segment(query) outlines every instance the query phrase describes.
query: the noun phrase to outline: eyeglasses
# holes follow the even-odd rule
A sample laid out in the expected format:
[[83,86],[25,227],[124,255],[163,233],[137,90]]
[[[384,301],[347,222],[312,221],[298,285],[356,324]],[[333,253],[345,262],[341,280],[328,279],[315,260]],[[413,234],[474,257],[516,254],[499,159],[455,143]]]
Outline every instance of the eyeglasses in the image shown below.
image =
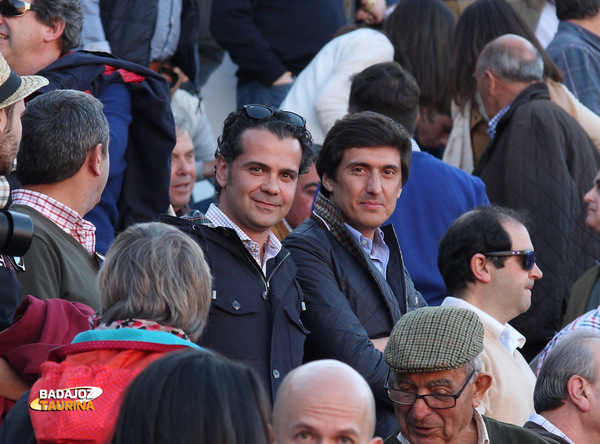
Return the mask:
[[527,271],[532,270],[535,264],[537,259],[535,251],[531,250],[518,250],[514,251],[502,251],[498,252],[482,253],[486,256],[494,257],[513,256],[522,256],[523,260],[522,267]]
[[390,386],[389,381],[391,371],[388,373],[384,387],[387,389],[389,398],[395,403],[400,405],[413,406],[418,399],[423,399],[427,406],[434,409],[449,409],[455,407],[457,400],[461,395],[467,386],[473,375],[475,374],[476,370],[473,370],[467,378],[459,392],[453,395],[435,394],[431,394],[419,395],[415,393],[397,389]]
[[275,114],[282,114],[286,116],[288,123],[300,128],[305,128],[306,124],[305,118],[293,112],[289,111],[285,111],[273,108],[268,106],[257,104],[250,104],[242,106],[243,111],[250,117],[257,120],[262,120],[266,119]]
[[36,6],[24,1],[18,0],[0,0],[0,15],[7,17],[19,17],[24,15],[29,10],[33,11],[37,10]]

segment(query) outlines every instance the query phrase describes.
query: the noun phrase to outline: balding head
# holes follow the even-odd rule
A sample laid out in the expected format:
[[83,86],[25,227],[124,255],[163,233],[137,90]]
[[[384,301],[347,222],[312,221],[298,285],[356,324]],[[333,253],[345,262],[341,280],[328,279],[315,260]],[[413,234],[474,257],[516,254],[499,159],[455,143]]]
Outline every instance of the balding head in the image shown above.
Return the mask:
[[292,443],[295,437],[302,434],[327,442],[345,437],[358,444],[382,444],[382,439],[373,437],[375,425],[375,403],[370,387],[361,375],[349,366],[341,362],[333,360],[321,360],[306,364],[292,371],[283,381],[276,398],[273,414],[276,442],[278,444]]
[[532,83],[543,81],[544,65],[541,55],[535,47],[527,40],[519,36],[511,34],[507,34],[497,38],[486,45],[479,55],[475,75],[477,82],[477,88],[489,118],[493,117],[497,112],[515,100],[518,95]]

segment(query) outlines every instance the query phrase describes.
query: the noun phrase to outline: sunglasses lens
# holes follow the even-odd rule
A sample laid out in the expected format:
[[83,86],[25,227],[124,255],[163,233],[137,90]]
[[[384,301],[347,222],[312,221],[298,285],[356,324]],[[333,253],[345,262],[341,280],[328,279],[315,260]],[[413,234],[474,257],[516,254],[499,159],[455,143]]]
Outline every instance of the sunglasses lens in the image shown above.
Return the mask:
[[273,111],[267,107],[263,105],[244,105],[244,109],[249,117],[260,120],[264,119],[272,115]]
[[305,119],[301,116],[295,113],[288,111],[283,111],[284,114],[288,117],[291,124],[295,126],[303,128],[304,127],[306,123]]
[[533,269],[534,266],[536,262],[536,255],[534,251],[527,251],[524,256],[524,268],[529,271],[529,270]]
[[26,7],[30,4],[17,0],[6,0],[4,1],[0,1],[0,14],[6,17],[12,17],[21,16],[30,8]]

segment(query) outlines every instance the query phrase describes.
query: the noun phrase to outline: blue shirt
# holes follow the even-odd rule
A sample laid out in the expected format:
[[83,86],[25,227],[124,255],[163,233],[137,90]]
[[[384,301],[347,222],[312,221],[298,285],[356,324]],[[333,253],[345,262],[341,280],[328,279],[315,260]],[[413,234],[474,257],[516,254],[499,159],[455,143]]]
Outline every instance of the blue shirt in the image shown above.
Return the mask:
[[375,232],[372,240],[364,236],[358,231],[346,223],[344,224],[352,237],[357,243],[368,255],[376,267],[382,274],[386,278],[386,271],[390,256],[389,247],[385,244],[383,232],[378,228]]

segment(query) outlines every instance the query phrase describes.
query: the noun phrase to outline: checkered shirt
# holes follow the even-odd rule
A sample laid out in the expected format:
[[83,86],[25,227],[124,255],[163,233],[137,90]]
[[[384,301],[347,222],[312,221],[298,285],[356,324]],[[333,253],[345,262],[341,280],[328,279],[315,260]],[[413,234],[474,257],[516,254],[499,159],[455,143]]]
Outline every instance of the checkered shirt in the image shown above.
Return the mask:
[[510,108],[510,104],[504,108],[497,113],[494,117],[489,120],[487,132],[491,140],[495,137],[497,125],[499,121],[503,116],[509,109]]
[[574,444],[572,440],[567,437],[564,433],[545,418],[539,414],[533,413],[528,420],[536,424],[537,424],[545,429],[549,432],[566,440],[569,444]]
[[582,315],[566,326],[554,336],[541,353],[538,362],[536,373],[536,375],[538,374],[545,358],[554,345],[564,337],[570,331],[581,328],[590,328],[600,332],[600,309],[597,308]]
[[259,244],[254,241],[221,211],[215,204],[211,204],[205,216],[217,226],[234,229],[247,250],[260,266],[266,276],[266,264],[269,259],[273,258],[278,254],[282,247],[281,243],[274,234],[270,230],[264,246],[264,254],[261,262],[261,248]]
[[74,238],[92,255],[95,253],[95,245],[96,239],[95,235],[96,227],[90,222],[82,218],[78,213],[67,206],[44,194],[29,190],[21,189],[13,190],[11,195],[14,204],[26,205],[34,209],[52,221],[66,233]]
[[10,194],[10,185],[8,181],[4,176],[0,176],[0,209],[4,208],[6,205],[8,201]]

